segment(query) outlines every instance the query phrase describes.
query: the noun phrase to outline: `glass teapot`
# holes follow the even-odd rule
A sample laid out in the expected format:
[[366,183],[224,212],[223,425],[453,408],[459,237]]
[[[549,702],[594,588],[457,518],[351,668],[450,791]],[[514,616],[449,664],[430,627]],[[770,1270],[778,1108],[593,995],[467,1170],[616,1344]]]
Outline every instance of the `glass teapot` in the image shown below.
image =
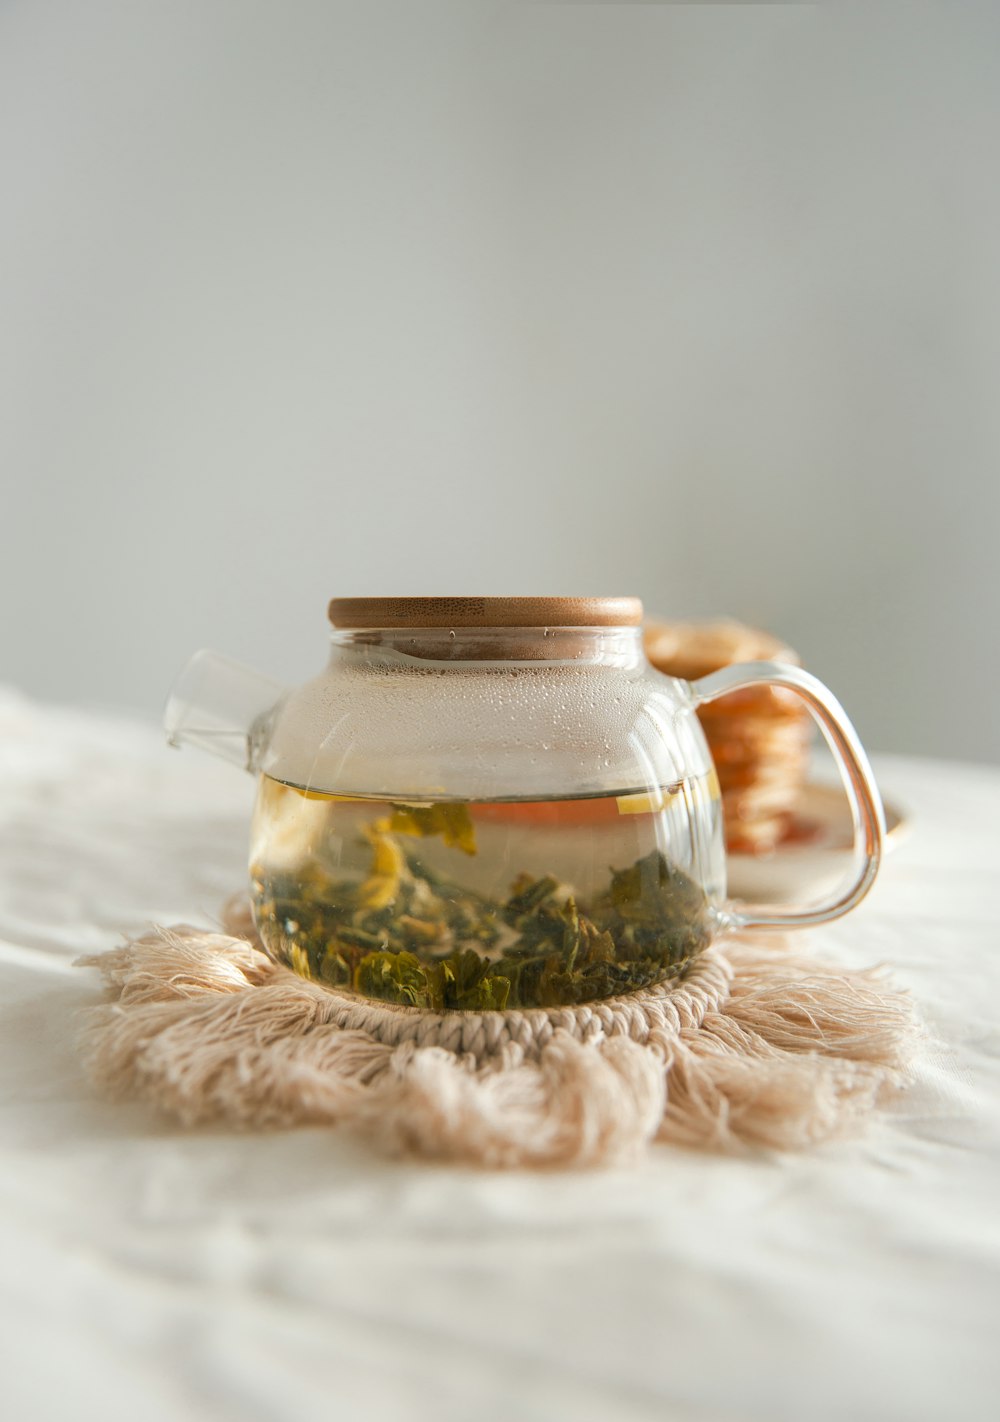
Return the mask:
[[[839,703],[817,679],[796,667],[766,661],[729,666],[692,684],[657,673],[646,660],[641,639],[642,605],[636,598],[486,598],[334,599],[330,605],[333,651],[322,674],[293,691],[215,653],[200,651],[180,675],[168,701],[165,724],[171,744],[191,743],[223,756],[259,777],[250,846],[250,896],[259,937],[272,957],[310,980],[372,999],[433,1010],[494,1010],[567,1005],[606,998],[678,977],[715,936],[732,929],[818,924],[845,913],[863,899],[878,871],[884,832],[883,808],[865,752]],[[849,884],[827,901],[800,909],[729,902],[718,781],[695,710],[726,693],[761,683],[791,689],[807,701],[838,762],[854,821],[855,865]]]

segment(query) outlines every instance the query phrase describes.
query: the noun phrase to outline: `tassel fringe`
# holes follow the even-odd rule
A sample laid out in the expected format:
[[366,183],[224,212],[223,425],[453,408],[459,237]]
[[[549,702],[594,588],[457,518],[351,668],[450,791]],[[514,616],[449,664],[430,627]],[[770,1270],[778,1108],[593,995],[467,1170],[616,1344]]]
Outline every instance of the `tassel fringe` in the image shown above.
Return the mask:
[[364,1001],[311,984],[272,962],[247,939],[182,926],[158,931],[80,963],[100,969],[116,999],[92,1012],[81,1042],[84,1062],[94,1084],[112,1096],[142,1098],[187,1125],[213,1121],[249,1129],[321,1124],[354,1129],[384,1152],[491,1167],[603,1166],[635,1160],[653,1140],[706,1149],[802,1148],[853,1132],[901,1085],[917,1033],[911,1004],[877,972],[850,973],[791,955],[780,938],[729,941],[707,951],[681,982],[587,1007],[512,1013],[428,1013]]

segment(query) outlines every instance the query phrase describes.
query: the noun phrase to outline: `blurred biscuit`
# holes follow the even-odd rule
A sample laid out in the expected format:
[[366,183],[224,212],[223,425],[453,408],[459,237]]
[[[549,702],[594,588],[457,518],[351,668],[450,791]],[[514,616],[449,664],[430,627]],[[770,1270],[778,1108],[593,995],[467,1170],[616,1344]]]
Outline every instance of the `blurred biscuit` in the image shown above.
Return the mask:
[[[812,735],[812,718],[801,698],[788,690],[763,686],[747,688],[731,694],[699,710],[698,715],[716,766],[721,790],[727,847],[738,852],[762,853],[775,848],[788,833],[807,773]],[[653,666],[666,674],[691,681],[735,663],[764,660],[801,664],[797,653],[774,636],[731,619],[706,622],[647,622],[644,628],[645,651]]]

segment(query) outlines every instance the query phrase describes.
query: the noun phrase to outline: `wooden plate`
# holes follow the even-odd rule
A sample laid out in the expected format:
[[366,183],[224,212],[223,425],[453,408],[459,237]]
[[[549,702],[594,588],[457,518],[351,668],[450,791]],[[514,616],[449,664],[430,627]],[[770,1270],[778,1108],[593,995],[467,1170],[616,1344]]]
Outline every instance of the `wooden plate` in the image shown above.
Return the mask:
[[[760,903],[810,904],[828,895],[848,874],[852,860],[853,828],[849,805],[841,786],[812,782],[802,790],[798,811],[787,838],[772,852],[759,855],[730,853],[728,857],[729,895]],[[905,812],[886,801],[886,852],[891,852],[910,826]]]

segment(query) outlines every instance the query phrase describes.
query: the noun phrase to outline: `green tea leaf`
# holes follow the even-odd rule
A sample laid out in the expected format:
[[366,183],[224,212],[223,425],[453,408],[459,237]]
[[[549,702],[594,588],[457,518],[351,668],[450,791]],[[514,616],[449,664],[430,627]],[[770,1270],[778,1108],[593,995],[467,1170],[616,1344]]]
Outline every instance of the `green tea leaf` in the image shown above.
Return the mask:
[[477,851],[475,832],[467,804],[459,801],[444,801],[426,805],[393,804],[389,825],[390,832],[419,837],[440,836],[445,846],[458,848],[470,855],[475,855]]
[[702,888],[655,850],[624,869],[610,870],[606,890],[584,904],[552,875],[518,874],[505,901],[490,899],[430,869],[417,854],[405,853],[394,835],[440,836],[445,844],[474,854],[475,842],[467,805],[445,802],[427,806],[394,805],[391,817],[373,822],[365,832],[373,857],[367,879],[338,879],[316,863],[265,879],[254,869],[255,911],[260,930],[282,959],[303,975],[377,1000],[435,1011],[497,1011],[512,1007],[573,1005],[629,992],[679,975],[709,941],[712,925]]

